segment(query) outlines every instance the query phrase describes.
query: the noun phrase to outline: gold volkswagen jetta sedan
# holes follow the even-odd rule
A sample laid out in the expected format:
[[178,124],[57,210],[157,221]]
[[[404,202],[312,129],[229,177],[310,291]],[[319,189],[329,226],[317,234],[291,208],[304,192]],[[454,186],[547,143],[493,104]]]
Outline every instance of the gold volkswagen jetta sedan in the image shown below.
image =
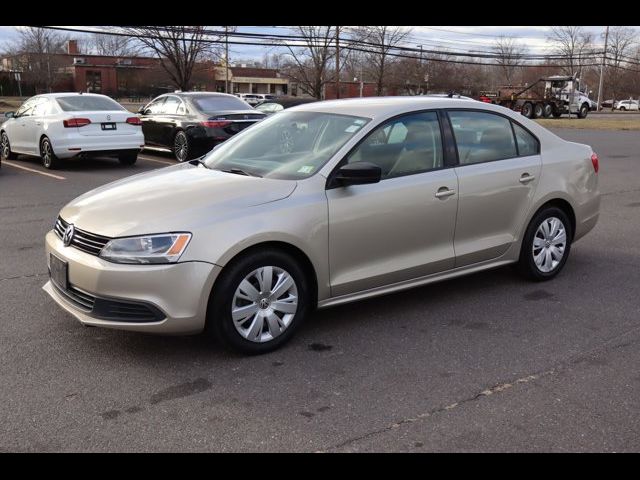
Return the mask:
[[311,310],[380,295],[513,263],[532,280],[550,280],[562,270],[573,243],[593,228],[599,216],[598,159],[589,146],[564,141],[538,124],[502,107],[469,100],[444,98],[388,97],[311,103],[278,113],[228,140],[200,159],[119,180],[82,195],[64,207],[45,240],[50,279],[43,288],[59,305],[86,325],[167,334],[211,333],[226,345],[249,354],[271,351],[289,340]]

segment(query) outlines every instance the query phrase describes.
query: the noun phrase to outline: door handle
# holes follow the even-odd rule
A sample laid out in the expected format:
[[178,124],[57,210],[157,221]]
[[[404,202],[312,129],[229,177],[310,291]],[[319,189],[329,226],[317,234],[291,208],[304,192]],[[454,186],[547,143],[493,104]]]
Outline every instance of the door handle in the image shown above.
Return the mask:
[[526,184],[534,180],[535,180],[536,177],[527,173],[525,173],[520,177],[519,182],[523,184]]
[[435,195],[436,198],[445,198],[453,195],[456,193],[454,189],[449,189],[446,187],[441,187],[437,192]]

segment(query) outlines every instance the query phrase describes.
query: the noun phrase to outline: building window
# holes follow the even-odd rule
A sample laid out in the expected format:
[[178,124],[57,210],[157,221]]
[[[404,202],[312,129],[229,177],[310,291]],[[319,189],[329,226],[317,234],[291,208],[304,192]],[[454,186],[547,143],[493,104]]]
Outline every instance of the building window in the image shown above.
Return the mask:
[[93,93],[101,93],[102,89],[102,85],[101,72],[99,71],[94,71],[88,70],[86,73],[86,91]]

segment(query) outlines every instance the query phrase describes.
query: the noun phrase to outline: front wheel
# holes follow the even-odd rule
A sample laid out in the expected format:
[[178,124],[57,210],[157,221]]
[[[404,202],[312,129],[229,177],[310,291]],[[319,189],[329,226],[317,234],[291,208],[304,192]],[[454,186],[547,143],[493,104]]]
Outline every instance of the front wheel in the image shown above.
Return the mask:
[[56,156],[53,150],[50,140],[46,136],[41,140],[40,147],[40,151],[42,163],[45,168],[50,169],[57,169],[60,165],[60,160]]
[[246,354],[261,354],[277,349],[291,338],[306,316],[309,309],[309,285],[304,272],[296,260],[280,250],[264,250],[250,253],[228,264],[215,284],[209,303],[207,314],[207,331],[212,334],[227,347]]
[[531,221],[524,235],[518,266],[518,270],[526,277],[535,281],[544,281],[555,277],[563,268],[569,255],[573,233],[570,220],[564,211],[556,207],[548,207],[537,213]]
[[585,102],[580,108],[578,114],[578,118],[579,118],[583,119],[587,117],[589,110],[589,108],[587,104]]
[[1,154],[2,160],[12,160],[17,158],[17,155],[11,151],[10,142],[6,132],[2,132],[0,143],[1,147]]

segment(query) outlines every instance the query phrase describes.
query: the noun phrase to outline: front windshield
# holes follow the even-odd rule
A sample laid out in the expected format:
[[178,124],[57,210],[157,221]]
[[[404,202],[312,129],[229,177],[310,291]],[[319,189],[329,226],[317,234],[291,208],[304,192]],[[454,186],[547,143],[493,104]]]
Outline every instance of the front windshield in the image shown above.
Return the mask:
[[209,168],[226,171],[242,171],[249,175],[281,179],[301,179],[313,175],[350,139],[369,122],[368,118],[319,112],[283,111],[249,128],[222,144],[204,157],[203,162]]

